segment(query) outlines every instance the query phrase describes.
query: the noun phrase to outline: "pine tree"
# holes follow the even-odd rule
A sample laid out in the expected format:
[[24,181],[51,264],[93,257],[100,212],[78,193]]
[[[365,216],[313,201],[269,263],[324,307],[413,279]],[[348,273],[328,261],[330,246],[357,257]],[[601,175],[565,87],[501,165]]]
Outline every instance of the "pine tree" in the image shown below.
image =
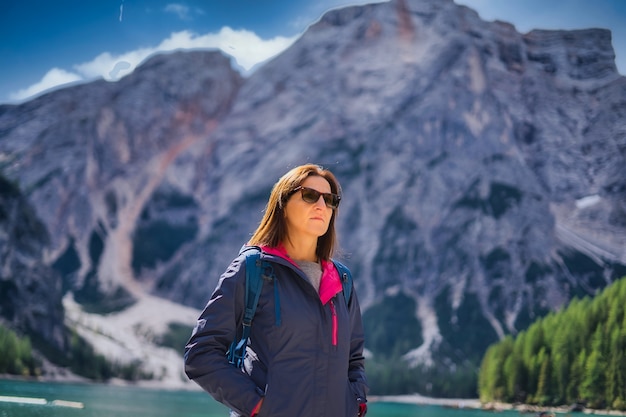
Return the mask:
[[592,351],[585,364],[584,376],[582,382],[580,392],[581,396],[587,403],[590,408],[598,408],[603,406],[604,383],[603,371],[604,372],[602,362],[601,353],[597,351]]
[[537,390],[533,401],[541,405],[547,405],[550,401],[550,388],[552,380],[551,375],[550,355],[545,348],[542,348],[537,356],[537,361],[540,365],[540,368],[537,385]]
[[485,402],[496,400],[501,401],[506,399],[505,379],[503,371],[505,360],[511,353],[513,345],[513,339],[509,335],[499,343],[491,346],[488,350],[489,355],[485,355],[481,365],[479,376],[479,392],[485,394],[481,396],[481,400]]

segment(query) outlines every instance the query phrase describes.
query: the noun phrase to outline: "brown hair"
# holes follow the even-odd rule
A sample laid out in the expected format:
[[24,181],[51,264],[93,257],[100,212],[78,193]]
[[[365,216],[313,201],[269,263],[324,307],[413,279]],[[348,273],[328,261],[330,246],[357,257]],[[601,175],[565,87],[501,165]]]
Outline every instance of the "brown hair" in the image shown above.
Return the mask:
[[[328,170],[314,164],[305,164],[292,169],[281,177],[274,185],[265,209],[264,216],[249,242],[249,245],[276,247],[287,237],[287,226],[284,214],[284,207],[288,199],[292,195],[294,190],[302,184],[307,177],[314,176],[319,176],[327,180],[330,184],[331,192],[340,195],[341,189],[336,177]],[[336,244],[335,220],[338,208],[333,211],[327,232],[318,238],[316,254],[320,259],[329,260],[333,255]]]

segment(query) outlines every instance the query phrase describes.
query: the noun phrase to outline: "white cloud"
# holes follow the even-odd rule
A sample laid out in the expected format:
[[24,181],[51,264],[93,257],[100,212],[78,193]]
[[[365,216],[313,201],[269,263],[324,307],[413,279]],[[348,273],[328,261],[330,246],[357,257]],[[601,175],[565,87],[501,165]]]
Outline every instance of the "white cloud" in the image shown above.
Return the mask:
[[164,50],[204,48],[216,48],[220,49],[225,53],[235,58],[237,64],[247,71],[251,69],[257,64],[266,60],[280,53],[292,44],[297,37],[285,38],[287,37],[277,37],[266,40],[262,39],[252,32],[245,30],[234,30],[228,27],[224,27],[217,33],[213,33],[197,36],[188,31],[174,33],[159,45],[158,50]]
[[190,20],[190,8],[187,6],[181,4],[173,3],[172,3],[165,6],[164,11],[168,13],[172,13],[176,15],[182,20]]
[[57,68],[53,68],[48,71],[40,81],[24,89],[19,90],[9,95],[10,100],[20,101],[28,98],[55,87],[79,81],[83,79],[80,75]]
[[258,64],[278,54],[287,48],[296,40],[297,36],[289,38],[279,36],[271,39],[262,39],[252,32],[245,30],[234,30],[228,27],[223,27],[219,32],[200,35],[187,31],[173,33],[156,47],[133,50],[120,55],[113,55],[108,52],[102,53],[90,61],[74,65],[74,72],[69,72],[62,69],[55,68],[51,70],[36,84],[11,94],[11,100],[21,101],[34,96],[44,91],[70,82],[85,81],[101,78],[110,81],[115,81],[122,77],[131,73],[141,62],[154,53],[183,49],[220,49],[226,54],[234,58],[236,64],[242,68],[244,72],[249,72]]
[[[132,72],[136,66],[142,62],[147,57],[158,50],[154,48],[144,48],[127,52],[123,54],[114,56],[108,52],[101,53],[91,61],[75,65],[74,68],[78,73],[82,75],[83,79],[88,80],[98,78],[103,78],[109,81],[115,81],[123,76]],[[114,71],[121,62],[128,63],[126,70],[120,71]],[[111,76],[115,73],[115,77]]]

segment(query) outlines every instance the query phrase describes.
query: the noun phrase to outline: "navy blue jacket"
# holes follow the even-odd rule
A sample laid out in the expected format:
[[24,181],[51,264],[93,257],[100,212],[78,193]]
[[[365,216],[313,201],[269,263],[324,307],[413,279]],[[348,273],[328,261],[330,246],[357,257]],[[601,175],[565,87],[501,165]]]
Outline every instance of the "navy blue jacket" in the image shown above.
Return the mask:
[[[185,373],[217,400],[233,410],[232,415],[249,416],[263,396],[263,402],[257,417],[357,417],[358,404],[365,401],[368,389],[365,375],[363,354],[364,338],[359,303],[354,289],[348,304],[344,298],[338,274],[332,262],[322,262],[323,271],[319,295],[304,274],[286,254],[275,248],[263,248],[262,258],[272,263],[276,279],[264,283],[251,329],[248,351],[243,372],[227,362],[226,352],[241,326],[244,308],[245,278],[245,255],[237,257],[223,274],[207,305],[201,314],[185,350]],[[276,310],[277,300],[280,311],[278,317]]]

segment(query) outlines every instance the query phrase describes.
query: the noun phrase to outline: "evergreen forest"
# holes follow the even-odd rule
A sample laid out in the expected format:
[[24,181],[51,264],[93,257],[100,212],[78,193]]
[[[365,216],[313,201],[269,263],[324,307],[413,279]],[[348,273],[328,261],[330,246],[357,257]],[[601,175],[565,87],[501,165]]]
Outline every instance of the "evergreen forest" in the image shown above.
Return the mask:
[[31,343],[29,339],[20,337],[10,329],[0,324],[0,374],[10,374],[24,376],[37,376],[40,372],[39,365],[33,354]]
[[626,410],[626,276],[610,285],[593,298],[574,299],[560,311],[548,314],[514,337],[508,336],[499,342],[490,346],[483,357],[479,373],[478,388],[481,401],[485,402],[496,401],[554,406],[579,404],[596,409]]

